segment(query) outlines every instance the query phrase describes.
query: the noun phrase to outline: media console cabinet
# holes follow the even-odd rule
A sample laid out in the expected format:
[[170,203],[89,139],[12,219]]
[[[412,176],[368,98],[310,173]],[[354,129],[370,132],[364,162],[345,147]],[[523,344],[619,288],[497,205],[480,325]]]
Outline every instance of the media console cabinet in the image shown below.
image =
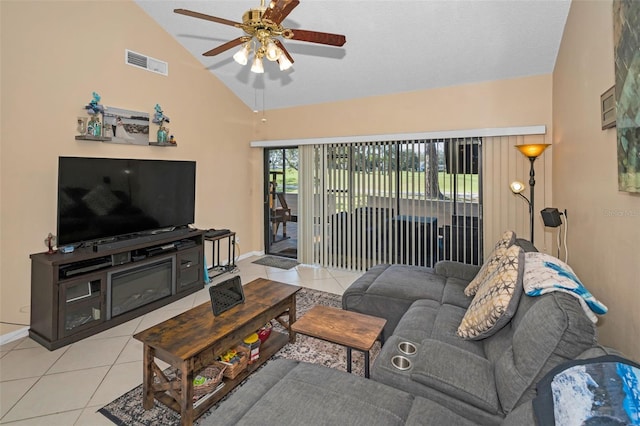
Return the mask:
[[31,255],[31,310],[29,336],[51,351],[120,324],[175,301],[204,287],[204,263],[203,246],[205,230],[185,229],[172,231],[103,244],[95,250],[91,247],[78,249],[71,253],[39,253]]

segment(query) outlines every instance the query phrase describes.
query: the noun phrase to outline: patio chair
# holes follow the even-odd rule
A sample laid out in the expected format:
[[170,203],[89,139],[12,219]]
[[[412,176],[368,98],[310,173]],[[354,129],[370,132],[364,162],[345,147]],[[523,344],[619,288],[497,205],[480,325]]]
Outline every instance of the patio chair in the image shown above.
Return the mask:
[[276,241],[276,236],[280,223],[282,223],[283,229],[283,239],[287,239],[286,232],[286,226],[287,222],[291,220],[291,210],[288,206],[285,198],[284,193],[276,193],[280,207],[276,207],[272,208],[271,215],[272,229],[273,241]]

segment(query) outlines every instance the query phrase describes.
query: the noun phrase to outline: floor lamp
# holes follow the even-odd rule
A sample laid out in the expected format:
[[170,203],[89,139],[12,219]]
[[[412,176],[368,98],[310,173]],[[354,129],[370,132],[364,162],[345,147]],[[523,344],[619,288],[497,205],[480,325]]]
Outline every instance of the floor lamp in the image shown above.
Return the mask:
[[520,152],[530,160],[530,171],[529,175],[530,177],[529,182],[530,192],[529,199],[522,194],[526,186],[521,182],[517,181],[512,182],[510,186],[513,193],[518,195],[527,201],[529,207],[530,225],[530,240],[533,245],[534,241],[534,193],[535,179],[534,162],[550,144],[527,144],[523,145],[516,145],[515,147],[520,150]]

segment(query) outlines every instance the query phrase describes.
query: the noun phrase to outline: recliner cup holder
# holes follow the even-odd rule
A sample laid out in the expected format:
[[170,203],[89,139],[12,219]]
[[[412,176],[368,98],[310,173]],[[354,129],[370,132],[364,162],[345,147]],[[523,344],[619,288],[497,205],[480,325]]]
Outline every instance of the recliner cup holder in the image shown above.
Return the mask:
[[417,349],[415,345],[416,344],[410,343],[412,342],[403,341],[398,344],[398,350],[402,353],[409,356],[415,355]]
[[412,367],[411,366],[411,361],[407,357],[399,355],[397,355],[392,357],[391,362],[394,367],[402,371],[407,370]]

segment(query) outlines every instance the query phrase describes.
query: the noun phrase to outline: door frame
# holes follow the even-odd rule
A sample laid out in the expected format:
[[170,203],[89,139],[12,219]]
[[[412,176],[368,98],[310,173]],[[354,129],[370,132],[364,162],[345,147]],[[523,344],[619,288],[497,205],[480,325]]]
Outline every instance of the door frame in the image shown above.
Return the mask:
[[274,151],[283,151],[283,162],[282,181],[283,185],[282,192],[286,193],[285,183],[286,179],[286,170],[284,156],[284,151],[298,149],[298,146],[283,146],[281,147],[264,147],[263,152],[263,230],[265,254],[269,254],[295,258],[297,258],[297,244],[296,247],[296,253],[292,255],[272,251],[272,247],[274,243],[272,240],[271,205],[271,183],[273,173],[271,169],[270,153]]

